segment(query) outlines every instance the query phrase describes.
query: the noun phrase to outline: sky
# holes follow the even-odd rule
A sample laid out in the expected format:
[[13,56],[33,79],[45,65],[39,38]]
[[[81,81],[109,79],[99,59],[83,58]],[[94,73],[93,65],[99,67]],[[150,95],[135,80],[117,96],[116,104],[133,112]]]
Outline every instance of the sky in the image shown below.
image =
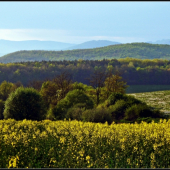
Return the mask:
[[170,2],[166,1],[20,1],[0,1],[0,39],[16,41],[30,40],[53,41],[63,42],[67,43],[78,44],[88,41],[95,40],[108,40],[122,43],[141,42],[155,41],[165,39],[170,39]]

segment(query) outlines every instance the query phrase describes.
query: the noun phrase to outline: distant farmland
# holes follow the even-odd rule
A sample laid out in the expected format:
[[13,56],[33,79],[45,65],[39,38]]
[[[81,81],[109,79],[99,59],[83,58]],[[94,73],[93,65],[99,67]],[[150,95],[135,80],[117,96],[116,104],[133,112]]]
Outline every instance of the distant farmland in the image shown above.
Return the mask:
[[132,93],[128,95],[132,95],[138,99],[140,99],[140,100],[145,102],[149,105],[155,108],[157,108],[161,110],[162,111],[169,113],[170,111],[170,90],[167,90],[163,91],[158,91],[152,92],[136,93]]

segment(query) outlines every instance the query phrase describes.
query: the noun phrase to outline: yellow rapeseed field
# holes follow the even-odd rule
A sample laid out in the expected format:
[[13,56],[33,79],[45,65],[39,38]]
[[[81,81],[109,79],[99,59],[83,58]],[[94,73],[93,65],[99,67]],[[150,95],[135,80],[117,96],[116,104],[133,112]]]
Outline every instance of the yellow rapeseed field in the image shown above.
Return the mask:
[[22,120],[24,121],[16,121],[12,119],[0,120],[0,168],[68,168],[170,168],[170,121],[162,120],[158,123],[147,123],[143,122],[140,124],[134,123],[136,124],[114,124],[114,121],[111,125],[105,124],[74,121],[55,121],[45,120],[40,122],[36,121]]

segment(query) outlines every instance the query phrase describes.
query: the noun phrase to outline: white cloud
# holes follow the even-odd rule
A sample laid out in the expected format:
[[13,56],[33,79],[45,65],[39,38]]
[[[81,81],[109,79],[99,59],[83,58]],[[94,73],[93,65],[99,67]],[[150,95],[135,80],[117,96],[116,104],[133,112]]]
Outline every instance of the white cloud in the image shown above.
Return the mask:
[[15,41],[32,40],[49,40],[54,41],[59,37],[61,37],[67,34],[67,31],[63,30],[59,30],[49,29],[51,30],[43,29],[0,29],[0,39],[10,40]]
[[82,43],[87,41],[96,40],[106,40],[115,41],[123,43],[139,42],[143,42],[145,41],[143,38],[127,37],[106,36],[76,36],[69,31],[64,30],[46,29],[0,29],[0,39],[2,39],[14,41],[33,40],[50,41],[55,41],[69,43],[73,43],[77,44]]

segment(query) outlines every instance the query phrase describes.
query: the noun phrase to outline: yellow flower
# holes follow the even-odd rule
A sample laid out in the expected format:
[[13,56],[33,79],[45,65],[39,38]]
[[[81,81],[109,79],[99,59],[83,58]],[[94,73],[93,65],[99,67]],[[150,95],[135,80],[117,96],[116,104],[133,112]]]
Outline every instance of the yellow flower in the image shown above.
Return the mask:
[[131,162],[129,158],[127,158],[127,163],[130,164]]
[[19,160],[19,157],[17,156],[15,157],[13,157],[10,159],[8,168],[14,167],[12,168],[18,168],[17,165],[17,160]]
[[79,151],[80,156],[83,157],[84,155],[84,150],[80,150],[82,151]]
[[89,164],[90,157],[89,154],[87,157],[86,155],[86,159]]

